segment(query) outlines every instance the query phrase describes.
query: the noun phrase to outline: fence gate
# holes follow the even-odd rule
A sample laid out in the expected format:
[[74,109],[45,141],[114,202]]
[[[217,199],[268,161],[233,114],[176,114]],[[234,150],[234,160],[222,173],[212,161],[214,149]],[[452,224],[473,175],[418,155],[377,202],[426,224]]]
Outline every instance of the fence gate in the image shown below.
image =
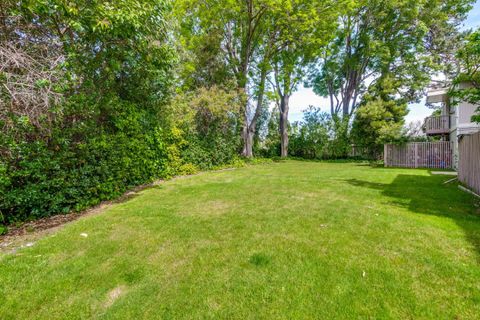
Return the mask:
[[448,141],[440,141],[438,142],[419,142],[403,144],[404,145],[388,144],[384,144],[384,163],[386,167],[426,168],[453,168],[453,143]]

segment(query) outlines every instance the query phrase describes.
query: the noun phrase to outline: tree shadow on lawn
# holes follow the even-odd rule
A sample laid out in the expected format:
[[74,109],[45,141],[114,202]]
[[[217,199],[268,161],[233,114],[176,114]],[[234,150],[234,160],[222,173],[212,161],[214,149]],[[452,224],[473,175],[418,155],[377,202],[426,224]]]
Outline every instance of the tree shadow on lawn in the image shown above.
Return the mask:
[[382,194],[390,198],[394,199],[391,203],[397,206],[406,208],[410,211],[416,213],[450,218],[459,226],[464,230],[467,239],[473,246],[477,255],[477,260],[480,264],[480,211],[476,205],[479,202],[474,197],[457,189],[455,184],[445,185],[443,183],[446,177],[436,176],[412,175],[398,174],[392,183],[380,183],[355,179],[349,179],[345,181],[354,186],[368,188],[382,191]]

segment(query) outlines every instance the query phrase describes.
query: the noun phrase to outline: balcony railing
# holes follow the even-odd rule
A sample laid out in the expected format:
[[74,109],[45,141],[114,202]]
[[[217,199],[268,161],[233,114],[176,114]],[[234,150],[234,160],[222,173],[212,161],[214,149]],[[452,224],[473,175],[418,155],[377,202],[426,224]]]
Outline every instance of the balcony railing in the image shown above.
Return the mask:
[[441,116],[437,116],[427,117],[425,120],[425,132],[427,135],[444,134],[448,134],[450,130],[450,119],[449,115],[443,115]]

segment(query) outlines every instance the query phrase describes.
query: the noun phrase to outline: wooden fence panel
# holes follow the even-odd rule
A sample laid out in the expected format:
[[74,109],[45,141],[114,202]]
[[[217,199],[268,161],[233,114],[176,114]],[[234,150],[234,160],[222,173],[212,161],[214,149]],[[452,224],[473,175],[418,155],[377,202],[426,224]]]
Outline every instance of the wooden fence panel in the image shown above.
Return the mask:
[[459,162],[458,175],[459,181],[466,185],[478,194],[480,194],[480,132],[475,134],[464,136],[460,139],[459,144]]
[[386,167],[426,168],[452,168],[453,164],[453,146],[452,142],[446,141],[442,141],[438,142],[425,142],[409,143],[401,145],[387,144],[384,147],[384,162]]

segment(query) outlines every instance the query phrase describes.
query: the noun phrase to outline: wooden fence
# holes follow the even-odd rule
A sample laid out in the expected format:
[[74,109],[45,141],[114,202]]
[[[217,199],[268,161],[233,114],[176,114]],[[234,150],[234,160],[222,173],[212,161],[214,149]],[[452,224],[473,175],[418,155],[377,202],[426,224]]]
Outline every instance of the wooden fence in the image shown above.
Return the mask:
[[426,168],[453,168],[453,143],[448,141],[440,141],[438,142],[421,142],[402,144],[404,145],[386,144],[384,147],[384,163],[386,167]]
[[480,194],[480,132],[475,134],[463,136],[459,142],[459,160],[458,175],[459,181],[466,185],[478,194]]

